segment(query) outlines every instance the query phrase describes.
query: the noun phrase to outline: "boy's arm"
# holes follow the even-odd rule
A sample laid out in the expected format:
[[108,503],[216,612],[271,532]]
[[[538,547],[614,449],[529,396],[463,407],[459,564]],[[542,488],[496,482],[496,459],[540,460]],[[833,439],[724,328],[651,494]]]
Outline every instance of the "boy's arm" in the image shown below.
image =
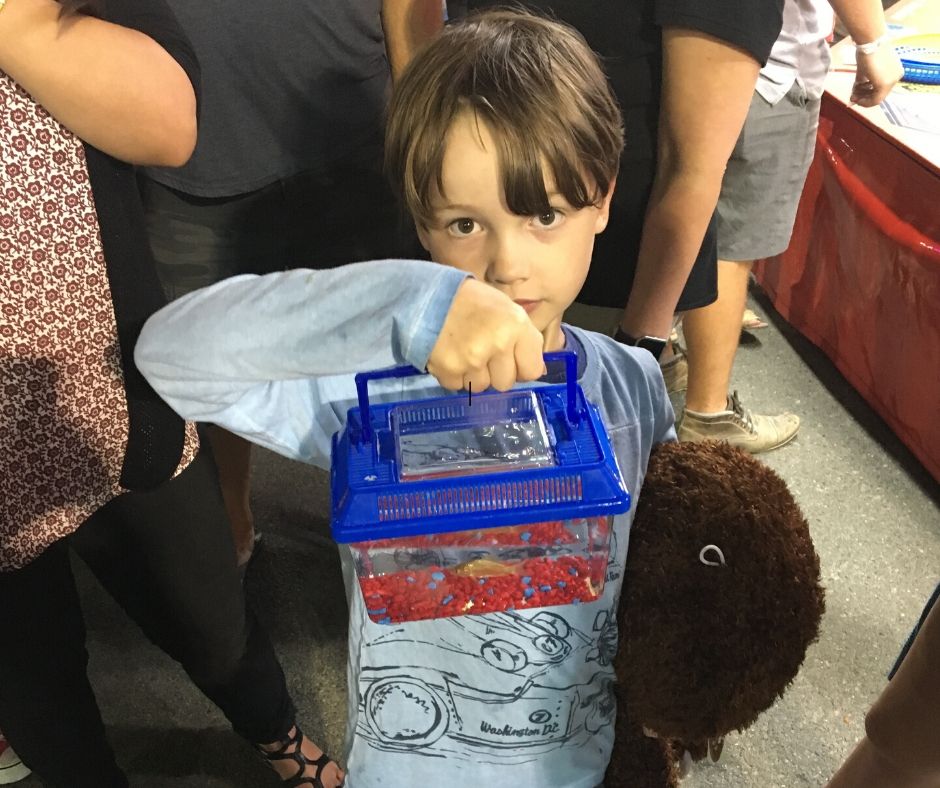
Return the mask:
[[385,367],[400,362],[428,369],[446,386],[459,389],[468,374],[478,389],[491,381],[508,388],[517,380],[535,380],[543,371],[541,336],[521,308],[498,291],[451,268],[421,261],[374,261],[323,271],[298,270],[268,275],[236,277],[184,296],[156,313],[145,324],[135,350],[135,362],[156,391],[184,418],[220,424],[282,453],[311,461],[310,446],[325,444],[314,439],[324,401],[312,378]]
[[387,54],[393,78],[397,80],[415,52],[427,41],[439,32],[443,26],[443,7],[440,0],[383,0],[381,13]]
[[668,28],[663,31],[663,80],[657,173],[648,205],[634,281],[621,325],[630,336],[669,336],[673,313],[700,247],[719,196],[724,169],[744,122],[761,65],[753,55],[711,35],[687,29]]

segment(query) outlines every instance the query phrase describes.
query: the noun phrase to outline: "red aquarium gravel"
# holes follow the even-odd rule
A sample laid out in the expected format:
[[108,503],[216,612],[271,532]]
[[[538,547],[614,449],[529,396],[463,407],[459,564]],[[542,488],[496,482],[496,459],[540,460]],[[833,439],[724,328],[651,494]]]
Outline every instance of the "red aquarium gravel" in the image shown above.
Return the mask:
[[[376,541],[351,545],[358,552],[359,580],[369,617],[378,624],[394,624],[409,621],[590,602],[596,600],[602,592],[607,565],[609,528],[607,517],[590,518],[591,544],[586,543],[562,521]],[[452,548],[474,550],[478,556],[452,566],[432,565],[384,573],[370,571],[373,558],[378,550],[412,551],[417,555],[437,548]],[[544,546],[545,555],[509,561],[500,557],[500,549],[523,547],[536,554]],[[479,558],[480,547],[489,548],[490,554]]]

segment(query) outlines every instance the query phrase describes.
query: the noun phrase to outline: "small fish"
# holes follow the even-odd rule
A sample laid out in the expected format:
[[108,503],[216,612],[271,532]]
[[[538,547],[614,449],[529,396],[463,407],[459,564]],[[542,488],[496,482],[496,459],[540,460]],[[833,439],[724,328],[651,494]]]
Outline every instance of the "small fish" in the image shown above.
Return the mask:
[[458,565],[453,570],[455,574],[474,577],[500,575],[515,574],[515,569],[513,566],[493,559],[483,558],[477,558]]

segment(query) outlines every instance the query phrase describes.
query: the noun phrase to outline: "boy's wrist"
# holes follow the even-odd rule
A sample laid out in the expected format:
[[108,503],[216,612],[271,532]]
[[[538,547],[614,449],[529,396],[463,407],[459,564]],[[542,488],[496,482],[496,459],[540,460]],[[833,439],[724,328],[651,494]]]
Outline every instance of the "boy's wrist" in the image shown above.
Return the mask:
[[423,301],[419,315],[414,315],[403,335],[402,357],[405,361],[419,369],[425,369],[429,358],[460,288],[470,275],[455,268],[437,264],[431,264],[436,268],[435,275],[429,283],[430,289],[428,297]]

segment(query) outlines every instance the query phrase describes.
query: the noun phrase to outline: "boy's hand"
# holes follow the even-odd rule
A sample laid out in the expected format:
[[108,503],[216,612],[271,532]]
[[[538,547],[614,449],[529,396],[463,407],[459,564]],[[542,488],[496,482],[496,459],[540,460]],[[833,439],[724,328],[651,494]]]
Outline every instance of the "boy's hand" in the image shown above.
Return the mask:
[[531,322],[525,311],[505,295],[489,285],[474,279],[466,279],[458,290],[428,361],[427,369],[446,389],[482,391],[490,387],[503,391],[509,389],[517,382],[534,380],[546,373],[543,358],[543,337]]

